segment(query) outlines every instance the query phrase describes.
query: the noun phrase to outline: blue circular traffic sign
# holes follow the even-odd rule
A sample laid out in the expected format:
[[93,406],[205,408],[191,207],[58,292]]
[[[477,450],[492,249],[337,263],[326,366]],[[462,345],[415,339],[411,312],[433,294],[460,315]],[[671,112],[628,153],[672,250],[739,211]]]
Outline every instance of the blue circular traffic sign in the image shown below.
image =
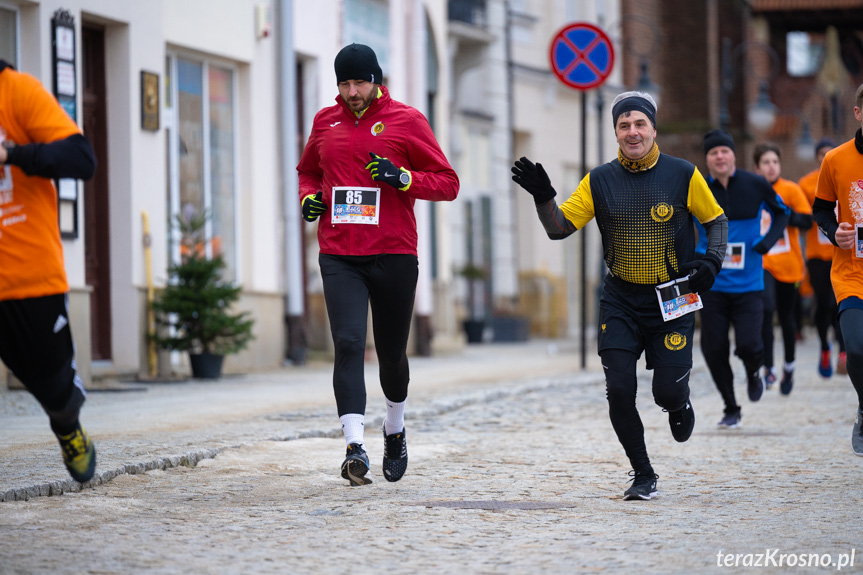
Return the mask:
[[603,30],[590,23],[580,22],[568,25],[559,31],[552,40],[549,53],[552,72],[565,84],[579,90],[588,90],[601,85],[612,72],[614,61],[614,52],[612,43]]

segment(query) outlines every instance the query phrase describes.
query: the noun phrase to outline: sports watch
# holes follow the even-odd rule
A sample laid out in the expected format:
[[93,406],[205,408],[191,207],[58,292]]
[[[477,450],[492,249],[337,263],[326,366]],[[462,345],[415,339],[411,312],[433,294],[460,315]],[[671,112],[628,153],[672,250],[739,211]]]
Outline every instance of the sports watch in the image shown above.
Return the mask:
[[405,186],[409,184],[411,180],[411,178],[410,174],[406,171],[402,171],[400,174],[399,179],[400,185],[401,183],[404,187]]

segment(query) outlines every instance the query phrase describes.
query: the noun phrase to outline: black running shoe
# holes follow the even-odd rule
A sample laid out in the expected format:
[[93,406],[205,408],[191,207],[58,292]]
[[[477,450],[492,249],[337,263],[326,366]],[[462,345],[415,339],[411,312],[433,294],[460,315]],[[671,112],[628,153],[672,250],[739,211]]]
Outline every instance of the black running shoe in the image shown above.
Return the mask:
[[752,373],[747,374],[747,390],[750,401],[755,402],[759,401],[763,394],[765,387],[765,382],[760,376],[757,369]]
[[624,500],[649,500],[658,495],[657,486],[658,475],[654,474],[652,471],[648,473],[636,471],[630,471],[629,475],[633,477],[631,486],[624,492]]
[[693,431],[695,423],[695,415],[690,402],[688,400],[682,409],[673,412],[669,412],[669,423],[673,437],[678,442],[686,442],[690,437]]
[[408,458],[405,433],[404,427],[400,433],[387,435],[385,425],[382,430],[384,437],[383,470],[384,477],[391,482],[395,482],[401,479],[407,468]]
[[369,460],[367,454],[361,445],[357,443],[353,443],[347,446],[346,457],[341,467],[341,476],[350,481],[351,486],[365,485],[371,483],[371,480],[365,477],[369,469]]
[[852,449],[856,456],[863,456],[863,411],[858,410],[852,433]]
[[782,395],[788,395],[792,392],[794,371],[792,370],[783,369],[783,375],[782,379],[780,383],[780,391]]
[[79,423],[73,432],[67,435],[56,434],[62,450],[64,463],[72,478],[80,483],[84,483],[93,478],[96,465],[96,453],[94,444],[87,433]]

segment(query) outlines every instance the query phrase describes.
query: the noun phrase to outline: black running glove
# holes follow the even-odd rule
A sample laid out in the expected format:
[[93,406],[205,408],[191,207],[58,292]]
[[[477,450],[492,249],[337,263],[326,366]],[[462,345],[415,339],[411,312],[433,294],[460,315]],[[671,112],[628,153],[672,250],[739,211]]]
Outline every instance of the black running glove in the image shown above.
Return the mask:
[[381,157],[369,151],[369,154],[372,159],[365,167],[370,173],[373,180],[383,182],[401,191],[407,190],[410,186],[412,182],[412,178],[411,173],[403,168],[398,168],[387,158]]
[[752,250],[759,254],[763,255],[767,253],[770,249],[767,245],[763,239],[753,246]]
[[519,160],[515,161],[511,170],[513,174],[512,179],[534,197],[534,201],[536,205],[541,205],[546,203],[556,196],[556,192],[552,186],[549,177],[540,163],[535,164],[525,157],[521,157]]
[[680,271],[689,274],[689,285],[692,291],[696,293],[700,293],[708,291],[713,285],[717,274],[721,266],[716,262],[711,259],[698,259],[680,265]]
[[305,220],[309,222],[313,222],[322,214],[327,210],[328,206],[322,202],[322,191],[318,191],[314,196],[310,194],[303,199],[302,206],[302,215]]

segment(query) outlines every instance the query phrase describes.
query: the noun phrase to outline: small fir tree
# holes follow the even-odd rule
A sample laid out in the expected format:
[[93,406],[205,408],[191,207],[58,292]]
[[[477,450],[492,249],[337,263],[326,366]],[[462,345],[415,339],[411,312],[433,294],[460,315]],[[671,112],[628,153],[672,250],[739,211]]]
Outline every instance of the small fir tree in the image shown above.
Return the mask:
[[205,229],[207,214],[190,214],[186,216],[176,215],[175,222],[181,233],[181,261],[168,267],[169,283],[156,298],[153,304],[158,330],[154,338],[157,345],[163,349],[221,355],[225,355],[245,349],[253,338],[252,329],[254,321],[248,312],[232,314],[230,308],[239,299],[242,288],[221,278],[226,265],[222,254],[206,257]]

